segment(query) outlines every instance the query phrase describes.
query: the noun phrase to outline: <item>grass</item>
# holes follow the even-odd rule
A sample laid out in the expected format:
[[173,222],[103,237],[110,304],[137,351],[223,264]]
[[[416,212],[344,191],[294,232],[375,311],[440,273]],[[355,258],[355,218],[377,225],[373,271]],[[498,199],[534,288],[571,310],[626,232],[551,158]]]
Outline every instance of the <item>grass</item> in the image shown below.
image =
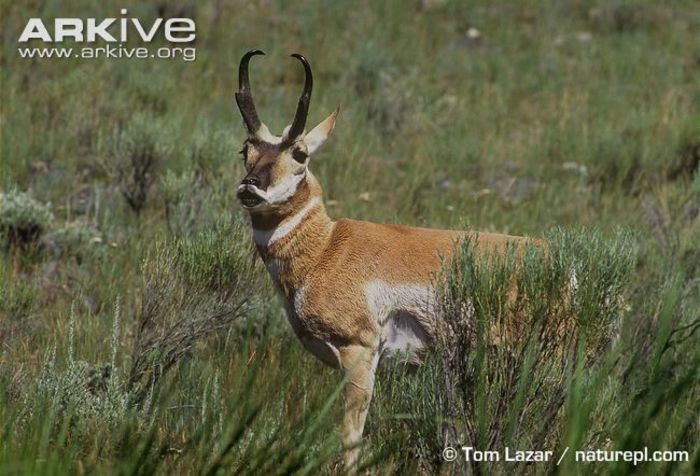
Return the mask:
[[[340,375],[322,366],[299,346],[250,243],[234,192],[243,170],[236,153],[245,133],[233,102],[237,61],[247,49],[262,48],[268,55],[254,62],[251,75],[261,118],[277,132],[291,120],[301,84],[301,71],[287,55],[298,50],[309,58],[316,78],[309,123],[318,123],[339,103],[342,110],[333,137],[313,161],[332,216],[445,228],[465,228],[549,237],[554,245],[551,261],[531,252],[520,269],[508,261],[475,264],[468,247],[443,280],[447,320],[470,353],[454,353],[445,341],[423,369],[411,374],[389,361],[383,369],[369,415],[363,463],[374,473],[429,473],[694,474],[700,466],[699,438],[700,192],[700,83],[699,10],[693,1],[398,2],[183,2],[179,5],[75,1],[23,4],[2,1],[0,188],[0,472],[38,474],[95,473],[330,473],[339,471]],[[141,19],[185,15],[197,21],[197,60],[29,60],[18,57],[16,40],[29,17],[115,16],[122,7]],[[440,455],[446,444],[501,450],[505,447],[572,452],[560,464],[444,462]],[[528,283],[519,306],[534,316],[521,347],[490,347],[487,329],[507,316],[504,294],[513,275]],[[688,450],[686,463],[576,463],[573,450],[638,448]],[[542,319],[564,314],[556,306],[572,268],[577,271],[576,327],[554,350],[540,330]],[[458,319],[465,307],[473,308],[475,327],[464,327]]]

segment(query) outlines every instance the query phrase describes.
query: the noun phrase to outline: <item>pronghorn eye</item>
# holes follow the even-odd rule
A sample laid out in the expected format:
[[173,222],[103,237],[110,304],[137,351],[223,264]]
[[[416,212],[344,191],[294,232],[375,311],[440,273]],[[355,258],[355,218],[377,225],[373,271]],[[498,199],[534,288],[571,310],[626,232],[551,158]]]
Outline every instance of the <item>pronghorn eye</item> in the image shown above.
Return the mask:
[[300,149],[297,149],[293,150],[292,155],[293,159],[299,163],[304,163],[308,157],[308,154],[304,151]]

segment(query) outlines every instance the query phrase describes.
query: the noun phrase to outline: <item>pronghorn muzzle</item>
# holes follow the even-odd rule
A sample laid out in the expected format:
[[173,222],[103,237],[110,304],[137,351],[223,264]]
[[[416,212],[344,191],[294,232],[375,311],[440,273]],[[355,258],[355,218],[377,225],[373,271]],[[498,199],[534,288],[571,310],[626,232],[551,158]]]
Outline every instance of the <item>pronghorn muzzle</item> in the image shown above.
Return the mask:
[[264,192],[263,180],[251,171],[242,181],[237,190],[237,197],[245,208],[253,208],[261,204],[265,199],[260,195],[260,192]]
[[247,187],[240,187],[237,193],[237,196],[244,208],[253,208],[261,204],[265,200],[261,197],[250,188],[246,186]]

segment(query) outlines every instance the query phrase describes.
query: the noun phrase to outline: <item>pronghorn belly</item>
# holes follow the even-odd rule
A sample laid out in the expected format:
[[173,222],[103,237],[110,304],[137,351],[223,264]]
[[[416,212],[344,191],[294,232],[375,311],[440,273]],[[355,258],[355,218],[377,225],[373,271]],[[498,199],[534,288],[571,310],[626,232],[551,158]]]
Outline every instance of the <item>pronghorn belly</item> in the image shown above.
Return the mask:
[[399,311],[392,314],[387,321],[383,329],[383,336],[382,353],[388,356],[397,357],[411,363],[420,363],[420,352],[430,343],[430,337],[421,324],[417,316],[405,311]]
[[371,281],[365,289],[369,311],[381,330],[380,343],[380,352],[385,355],[392,355],[400,357],[411,363],[420,363],[420,352],[430,343],[435,321],[434,289],[429,285],[423,284],[392,284],[381,281]]

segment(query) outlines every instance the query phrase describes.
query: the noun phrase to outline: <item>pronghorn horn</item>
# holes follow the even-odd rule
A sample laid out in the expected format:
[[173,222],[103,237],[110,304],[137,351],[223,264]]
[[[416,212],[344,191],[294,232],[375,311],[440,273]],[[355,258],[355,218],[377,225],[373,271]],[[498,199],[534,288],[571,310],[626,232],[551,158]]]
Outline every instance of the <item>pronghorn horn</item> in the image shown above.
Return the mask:
[[244,121],[250,134],[255,134],[262,125],[258,117],[255,106],[250,86],[248,68],[250,58],[256,55],[264,55],[265,53],[260,50],[252,50],[243,55],[240,61],[239,68],[239,91],[235,93],[235,98]]
[[295,53],[290,56],[297,58],[303,65],[305,72],[305,83],[298,104],[294,120],[289,130],[286,138],[287,142],[293,142],[303,133],[306,123],[313,84],[313,77],[310,65],[305,57],[300,54]]

